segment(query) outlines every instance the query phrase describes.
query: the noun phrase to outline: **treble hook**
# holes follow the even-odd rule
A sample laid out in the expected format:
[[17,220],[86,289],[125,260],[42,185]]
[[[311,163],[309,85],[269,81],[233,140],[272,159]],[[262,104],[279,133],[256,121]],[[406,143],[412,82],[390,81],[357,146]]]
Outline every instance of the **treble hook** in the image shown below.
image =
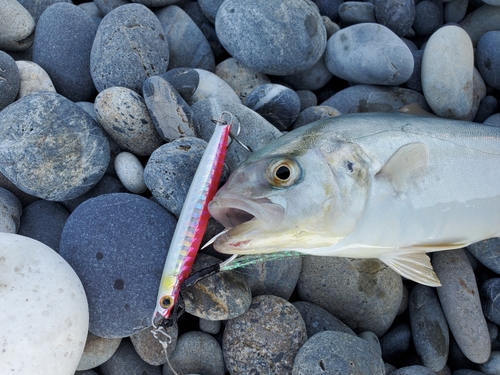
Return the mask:
[[[233,120],[234,118],[233,114],[227,111],[223,111],[218,119],[213,118],[212,121],[213,122],[217,124],[225,125],[229,124],[233,124]],[[232,129],[229,134],[231,138],[235,141],[242,147],[248,151],[253,153],[253,150],[248,146],[243,143],[237,138],[240,133],[241,129],[241,124],[238,120],[236,134],[233,134]],[[224,119],[224,115],[228,115],[230,117],[229,122],[225,121]]]

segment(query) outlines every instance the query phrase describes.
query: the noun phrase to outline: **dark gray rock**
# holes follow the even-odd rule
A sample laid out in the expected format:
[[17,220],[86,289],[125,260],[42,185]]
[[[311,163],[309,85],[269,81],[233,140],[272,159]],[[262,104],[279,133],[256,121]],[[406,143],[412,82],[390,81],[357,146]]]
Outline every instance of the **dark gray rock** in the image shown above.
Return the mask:
[[314,2],[317,6],[321,15],[329,17],[332,21],[336,21],[338,18],[340,5],[343,3],[341,0],[313,0]]
[[90,53],[97,30],[96,25],[84,10],[73,4],[63,2],[51,5],[42,14],[37,24],[33,47],[33,61],[42,67],[49,75],[58,93],[73,101],[87,101],[95,94],[95,89],[90,72]]
[[155,10],[155,13],[163,27],[165,35],[167,39],[169,50],[169,62],[168,69],[181,68],[197,68],[207,70],[213,72],[215,69],[215,62],[213,53],[207,40],[201,31],[192,19],[180,7],[173,5],[172,5]]
[[164,332],[170,336],[170,341],[167,345],[166,351],[163,345],[167,338],[160,333],[155,333],[153,327],[149,327],[141,331],[130,336],[131,341],[137,354],[147,363],[154,366],[158,366],[167,362],[167,356],[170,358],[177,344],[178,336],[178,326],[175,322],[171,327],[161,327],[165,329]]
[[312,106],[314,107],[309,107],[300,113],[293,125],[291,129],[295,129],[302,126],[321,119],[333,117],[340,115],[340,112],[333,108],[329,106]]
[[[242,0],[227,0],[220,6],[215,23],[216,32],[221,43],[232,56],[248,67],[262,73],[277,75],[287,75],[294,74],[312,67],[323,54],[326,42],[326,34],[323,22],[317,8],[311,1],[291,0],[284,6],[277,6],[265,0],[246,1]],[[273,30],[273,33],[263,33],[262,30]]]
[[158,133],[165,141],[170,142],[181,137],[195,137],[193,112],[189,106],[175,89],[175,88],[164,79],[159,76],[154,76],[149,78],[144,82],[143,89],[143,95],[145,103],[151,116],[152,121]]
[[118,348],[122,340],[121,338],[115,339],[108,339],[96,336],[89,332],[87,338],[86,344],[81,358],[77,368],[80,371],[89,370],[99,366],[111,358]]
[[118,349],[110,359],[99,367],[99,370],[102,375],[122,375],[127,373],[131,373],[145,375],[162,375],[161,367],[157,366],[153,366],[143,361],[135,351],[133,346],[128,338],[122,341]]
[[220,6],[223,2],[223,0],[199,0],[198,2],[201,9],[205,15],[211,23],[215,23],[215,20],[217,12],[218,11]]
[[482,305],[483,312],[487,319],[488,319],[494,323],[500,324],[500,300],[497,298],[500,294],[500,278],[493,278],[489,279],[483,283],[480,289],[480,294]]
[[415,348],[425,366],[436,372],[442,370],[446,364],[448,358],[449,348],[449,330],[448,325],[437,296],[435,289],[422,285],[416,285],[412,290],[410,294],[409,305],[409,309],[411,328]]
[[423,54],[423,50],[418,50],[413,52],[412,51],[412,55],[414,60],[414,68],[412,74],[408,80],[404,84],[407,88],[423,94],[421,79],[421,70]]
[[426,367],[418,365],[412,365],[414,366],[409,366],[400,368],[393,372],[391,375],[435,375],[435,372]]
[[100,24],[91,50],[90,63],[91,74],[96,88],[100,92],[109,87],[118,86],[129,88],[140,94],[143,83],[148,77],[166,72],[169,62],[169,50],[166,35],[160,22],[153,12],[141,4],[127,4],[117,8],[109,13]]
[[92,188],[102,177],[109,163],[109,145],[99,125],[82,109],[61,95],[50,92],[37,92],[20,99],[0,113],[0,170],[7,178],[15,183],[21,190],[44,199],[60,201],[73,198],[83,194]]
[[20,226],[20,219],[23,212],[22,205],[18,198],[14,194],[8,190],[0,187],[0,233],[4,232],[9,233],[16,234]]
[[499,108],[499,104],[497,99],[493,95],[488,95],[482,99],[475,117],[474,117],[473,121],[478,123],[482,123],[489,117],[497,112]]
[[181,0],[135,0],[132,2],[142,4],[148,7],[149,8],[154,8],[168,6],[181,2]]
[[478,366],[480,370],[486,374],[496,374],[500,373],[500,353],[499,351],[496,351],[492,352],[490,357],[487,362],[483,363]]
[[398,36],[403,37],[409,33],[415,18],[415,2],[412,0],[377,0],[375,7],[375,13],[377,21],[391,30]]
[[299,311],[306,325],[307,335],[310,338],[319,332],[328,331],[336,331],[348,333],[352,335],[357,335],[350,328],[341,321],[320,306],[304,301],[295,301],[293,304]]
[[198,73],[195,69],[189,68],[177,68],[170,70],[160,76],[173,86],[176,91],[180,94],[185,101],[189,100],[196,90],[198,86],[200,78]]
[[402,297],[402,284],[401,277],[378,260],[372,259],[355,259],[313,256],[304,256],[302,270],[298,284],[297,289],[300,300],[317,304],[341,320],[356,332],[371,331],[381,337],[390,327],[397,313]]
[[360,374],[385,375],[385,367],[381,357],[364,339],[343,332],[325,331],[315,335],[304,344],[299,351],[295,359],[293,367],[292,375],[307,374],[313,375],[328,374],[344,374],[349,375]]
[[176,223],[174,217],[157,204],[141,196],[125,193],[116,193],[98,196],[83,203],[71,214],[63,230],[60,247],[60,253],[73,268],[81,280],[87,295],[90,313],[89,331],[98,336],[108,338],[126,337],[138,332],[150,325],[152,310],[155,305],[159,283],[167,253]]
[[436,30],[443,24],[443,15],[439,7],[433,2],[429,0],[424,0],[416,4],[415,11],[415,18],[412,27],[416,34],[420,36],[427,36],[432,34]]
[[490,86],[496,89],[500,89],[500,51],[498,48],[500,41],[500,31],[489,31],[482,36],[477,44],[476,53],[477,68],[485,82]]
[[353,25],[361,23],[376,23],[375,6],[373,3],[368,2],[350,1],[346,1],[340,5],[339,10],[339,17],[340,23],[344,28]]
[[380,338],[380,343],[382,351],[382,357],[385,362],[393,363],[393,362],[398,360],[409,348],[411,343],[412,333],[409,325],[405,323],[399,323],[390,328],[388,332]]
[[312,67],[308,69],[293,75],[288,75],[280,77],[287,85],[289,85],[296,90],[309,90],[314,91],[320,89],[326,85],[332,79],[333,75],[326,66],[324,56],[324,54]]
[[470,369],[461,369],[459,370],[453,371],[453,375],[484,375],[484,373],[482,372]]
[[479,7],[467,15],[459,24],[469,35],[474,46],[476,46],[482,35],[489,31],[498,30],[498,25],[500,21],[500,8],[497,6],[488,5],[481,2]]
[[279,297],[269,295],[255,297],[248,311],[244,314],[227,322],[223,337],[223,352],[226,365],[230,373],[253,374],[267,373],[286,374],[291,372],[294,359],[301,346],[306,342],[307,338],[305,325],[298,310],[290,303]]
[[308,90],[297,90],[296,93],[299,97],[300,103],[300,110],[301,112],[310,107],[317,106],[317,98],[315,94],[312,91]]
[[100,12],[101,17],[103,17],[113,10],[123,5],[132,3],[128,0],[96,0],[94,1],[93,1],[96,5]]
[[21,218],[18,234],[35,239],[45,244],[57,252],[59,252],[59,247],[61,235],[65,224],[69,216],[68,212],[62,204],[43,200],[39,200],[29,205],[23,210],[23,214]]
[[221,321],[216,321],[204,319],[200,319],[199,322],[199,327],[201,331],[208,333],[212,335],[216,335],[220,332],[222,324]]
[[[482,241],[469,245],[467,248],[471,254],[485,266],[496,273],[500,275],[500,238],[496,237],[486,240]],[[485,123],[491,123],[485,121]],[[500,116],[498,116],[499,121]],[[499,127],[500,125],[500,120],[499,122]]]
[[15,100],[18,94],[20,86],[21,79],[18,67],[17,66],[15,60],[6,53],[0,50],[0,111],[2,110],[10,104]]
[[446,2],[444,5],[444,23],[450,23],[454,22],[457,23],[462,21],[466,14],[469,1],[467,0],[453,0],[455,1]]
[[33,18],[36,24],[37,23],[41,15],[47,8],[53,4],[65,2],[66,3],[72,3],[68,0],[18,0],[18,2],[26,8]]

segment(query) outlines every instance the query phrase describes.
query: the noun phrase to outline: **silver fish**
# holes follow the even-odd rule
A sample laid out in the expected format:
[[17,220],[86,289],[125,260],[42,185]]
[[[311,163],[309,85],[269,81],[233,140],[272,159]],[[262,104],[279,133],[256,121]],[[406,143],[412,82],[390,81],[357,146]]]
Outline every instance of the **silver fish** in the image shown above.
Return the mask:
[[261,149],[236,169],[208,206],[210,214],[228,229],[214,241],[214,246],[219,252],[234,254],[257,254],[284,251],[295,251],[313,255],[379,259],[404,277],[429,286],[441,285],[426,253],[463,247],[475,242],[500,235],[500,128],[474,123],[396,113],[364,113],[341,116],[318,121],[290,132]]

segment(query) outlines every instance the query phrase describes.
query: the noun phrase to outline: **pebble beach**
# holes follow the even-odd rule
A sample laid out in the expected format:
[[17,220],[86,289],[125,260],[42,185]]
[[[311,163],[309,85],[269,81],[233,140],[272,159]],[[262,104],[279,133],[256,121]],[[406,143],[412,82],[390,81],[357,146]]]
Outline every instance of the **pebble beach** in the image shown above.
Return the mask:
[[[500,374],[500,238],[493,238],[459,249],[432,253],[432,265],[443,286],[432,288],[404,279],[377,259],[299,256],[273,260],[215,274],[183,292],[184,313],[166,330],[171,339],[166,348],[152,333],[152,316],[157,300],[158,287],[172,236],[192,179],[221,112],[230,112],[240,130],[238,138],[250,151],[233,141],[228,146],[222,181],[255,151],[287,132],[317,120],[355,112],[390,112],[409,107],[445,118],[500,126],[500,0],[373,0],[365,2],[330,0],[96,0],[92,2],[47,0],[0,0],[0,347],[0,374],[115,375],[258,375],[461,375]],[[221,262],[229,257],[208,246],[196,258],[193,271]],[[203,243],[225,229],[211,218]]]

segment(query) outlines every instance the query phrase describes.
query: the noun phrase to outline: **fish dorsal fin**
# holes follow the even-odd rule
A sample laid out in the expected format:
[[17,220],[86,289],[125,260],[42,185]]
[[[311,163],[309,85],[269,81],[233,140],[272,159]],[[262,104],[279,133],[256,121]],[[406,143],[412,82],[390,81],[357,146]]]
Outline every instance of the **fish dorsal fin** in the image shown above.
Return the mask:
[[405,192],[418,181],[418,177],[427,169],[428,163],[428,153],[427,148],[422,142],[417,142],[405,145],[401,147],[393,154],[382,168],[377,172],[376,177],[385,178],[394,186],[396,192],[401,193]]
[[421,284],[433,287],[442,286],[430,263],[430,259],[425,252],[410,252],[404,251],[402,252],[390,253],[381,255],[379,259],[396,272],[406,278]]
[[423,108],[417,103],[415,102],[416,103],[409,104],[402,107],[397,110],[397,112],[418,116],[435,117],[439,117],[434,114],[428,111]]

